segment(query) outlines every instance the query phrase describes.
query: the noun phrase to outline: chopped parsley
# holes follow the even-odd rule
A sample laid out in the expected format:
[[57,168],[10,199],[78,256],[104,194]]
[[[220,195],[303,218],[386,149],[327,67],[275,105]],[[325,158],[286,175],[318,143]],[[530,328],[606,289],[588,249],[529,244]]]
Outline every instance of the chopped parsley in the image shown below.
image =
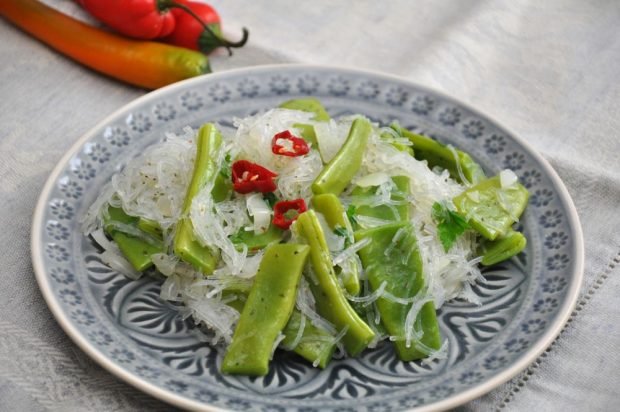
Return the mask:
[[351,223],[351,224],[355,225],[357,222],[356,216],[355,215],[356,211],[356,207],[354,205],[351,205],[347,208],[346,213],[347,217]]
[[266,192],[268,193],[263,193],[263,198],[267,203],[272,210],[273,208],[276,202],[277,204],[278,199],[277,198],[273,192]]
[[230,180],[231,178],[231,164],[232,160],[230,154],[226,154],[220,170],[219,172],[225,179]]
[[439,238],[446,252],[450,250],[457,238],[464,233],[464,231],[470,227],[466,220],[456,212],[451,210],[444,204],[435,201],[432,208],[432,216],[437,224],[437,229]]
[[348,238],[348,233],[347,229],[341,226],[337,226],[333,231],[334,234],[341,237]]

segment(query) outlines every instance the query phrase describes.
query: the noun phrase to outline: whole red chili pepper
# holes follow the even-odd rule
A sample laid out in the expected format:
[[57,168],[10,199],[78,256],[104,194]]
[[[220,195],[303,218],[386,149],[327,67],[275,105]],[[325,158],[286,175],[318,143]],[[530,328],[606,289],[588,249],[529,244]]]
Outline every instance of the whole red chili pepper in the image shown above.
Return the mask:
[[[305,140],[299,137],[294,136],[289,130],[275,134],[272,140],[272,151],[274,154],[292,157],[302,156],[308,153],[310,149]],[[290,144],[286,146],[282,144],[287,142]]]
[[148,40],[163,37],[168,35],[175,29],[175,17],[169,12],[168,8],[171,4],[171,2],[159,0],[77,0],[89,13],[99,20],[120,33],[131,37]]
[[277,176],[277,174],[257,164],[244,160],[240,160],[232,163],[232,175],[233,187],[236,192],[243,194],[254,192],[266,193],[275,191],[276,185],[273,179]]
[[[226,47],[231,54],[230,47],[242,47],[247,41],[249,35],[247,29],[243,28],[243,39],[238,42],[230,42],[221,37],[219,26],[219,17],[211,7],[206,4],[179,0],[77,0],[89,13],[99,20],[120,33],[131,37],[148,40],[165,37],[171,35],[171,39],[196,34],[196,38],[200,33],[204,43],[211,45],[202,51],[207,53],[220,46]],[[171,40],[170,43],[200,51],[197,41],[193,44],[182,44]],[[217,29],[213,30],[208,24],[217,24]],[[203,22],[198,14],[203,14],[207,21]],[[210,13],[202,13],[208,9]]]
[[305,201],[301,199],[282,201],[277,202],[274,206],[274,213],[273,224],[282,229],[288,229],[301,213],[305,212],[307,208]]
[[227,40],[222,37],[221,26],[221,21],[217,12],[212,7],[205,3],[193,1],[182,0],[183,8],[173,8],[171,11],[176,20],[176,28],[164,40],[169,43],[179,46],[201,51],[206,55],[218,47],[226,47],[231,54],[230,48],[235,48],[242,47],[247,42],[249,34],[247,29],[243,28],[243,36],[241,40],[237,42],[232,42]]

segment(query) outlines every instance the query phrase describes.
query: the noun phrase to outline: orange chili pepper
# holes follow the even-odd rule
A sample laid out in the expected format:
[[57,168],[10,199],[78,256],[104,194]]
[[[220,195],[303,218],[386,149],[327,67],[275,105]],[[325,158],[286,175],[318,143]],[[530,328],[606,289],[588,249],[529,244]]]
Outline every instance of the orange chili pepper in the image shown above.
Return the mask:
[[53,9],[35,0],[1,0],[0,5],[0,14],[14,24],[56,50],[93,69],[131,84],[149,89],[155,89],[171,83],[210,72],[208,57],[199,52],[156,42],[130,40],[92,27]]

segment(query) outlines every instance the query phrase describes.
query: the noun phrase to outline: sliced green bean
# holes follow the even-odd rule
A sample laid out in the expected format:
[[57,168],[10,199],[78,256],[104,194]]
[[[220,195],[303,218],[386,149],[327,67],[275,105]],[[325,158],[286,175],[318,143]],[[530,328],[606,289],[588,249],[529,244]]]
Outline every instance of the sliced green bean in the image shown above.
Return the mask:
[[122,208],[108,206],[107,210],[104,214],[104,228],[105,232],[114,230],[112,223],[113,222],[135,226],[140,218],[126,214]]
[[233,244],[240,250],[243,244],[248,248],[249,251],[255,251],[267,247],[269,244],[279,242],[284,235],[285,231],[272,224],[271,224],[265,233],[255,234],[254,231],[247,231],[242,228],[241,230],[230,238]]
[[197,138],[197,151],[192,178],[183,204],[182,217],[177,224],[173,247],[174,253],[186,262],[191,264],[199,270],[206,274],[212,273],[217,263],[217,259],[209,249],[198,242],[194,235],[194,229],[189,214],[192,202],[201,189],[210,181],[216,178],[218,171],[216,161],[221,142],[221,135],[213,124],[206,124],[199,130]]
[[330,117],[325,108],[319,100],[315,98],[301,98],[297,99],[292,99],[285,102],[281,103],[279,107],[292,110],[297,110],[312,113],[314,113],[314,120],[319,121],[328,121]]
[[138,228],[145,232],[157,237],[162,238],[163,232],[160,226],[156,221],[149,219],[143,218],[139,218],[137,224]]
[[323,215],[331,229],[334,230],[339,227],[345,229],[352,234],[352,228],[348,219],[347,219],[344,207],[338,197],[330,193],[317,195],[312,196],[312,205],[315,210]]
[[[407,130],[397,125],[390,126],[401,135],[409,139],[413,144],[414,155],[417,160],[426,160],[431,168],[437,166],[448,170],[452,178],[463,183],[476,184],[481,181],[486,177],[480,165],[473,160],[470,155],[457,149],[451,148],[429,137],[417,134]],[[462,182],[459,166],[465,178],[468,182]]]
[[222,299],[226,299],[226,305],[235,309],[240,313],[242,312],[245,305],[249,291],[242,291],[225,289],[222,293]]
[[[314,98],[305,98],[303,99],[295,99],[284,102],[278,107],[293,110],[297,110],[312,113],[314,114],[313,120],[318,121],[329,121],[331,118],[320,101]],[[307,142],[311,143],[313,147],[318,149],[318,142],[314,128],[312,125],[304,124],[294,124],[294,127],[300,129],[301,135]]]
[[[304,316],[299,310],[294,309],[288,322],[282,332],[285,336],[280,345],[281,348],[294,352],[310,362],[323,369],[328,365],[331,360],[336,347],[334,340],[334,336],[324,329],[313,324],[310,320],[305,319],[303,331],[301,331],[301,338],[295,347],[291,348],[291,345],[295,343],[298,334],[302,325],[302,317]],[[248,291],[234,290],[227,289],[223,291],[223,297],[227,300],[226,304],[241,313],[247,299]]]
[[372,126],[368,120],[363,118],[357,118],[353,122],[347,138],[345,142],[334,157],[323,169],[312,184],[312,190],[314,194],[332,193],[338,195],[343,191],[360,168],[368,140],[372,132]]
[[414,157],[415,152],[412,145],[407,145],[397,141],[394,141],[393,137],[393,132],[391,133],[387,132],[383,132],[380,136],[381,136],[381,138],[387,141],[390,141],[391,145],[401,152],[405,152],[409,154],[410,156]]
[[230,176],[226,176],[220,172],[217,174],[212,191],[212,195],[215,202],[220,202],[226,200],[229,196],[232,191],[232,180]]
[[162,252],[162,248],[150,244],[139,239],[125,234],[121,232],[116,232],[111,236],[125,257],[131,264],[135,270],[141,272],[151,267],[153,263],[151,255]]
[[[317,195],[312,198],[312,204],[315,210],[323,215],[330,229],[345,237],[344,244],[345,248],[349,246],[353,243],[353,230],[344,208],[338,197],[330,193]],[[360,290],[359,273],[357,265],[348,265],[347,270],[342,269],[338,274],[346,290],[353,295],[358,295]]]
[[482,181],[468,189],[453,199],[454,204],[461,215],[467,219],[471,227],[478,231],[481,235],[490,240],[494,240],[507,234],[511,227],[519,218],[527,205],[529,193],[525,187],[518,183],[502,188],[499,175]]
[[526,237],[521,233],[510,229],[507,234],[493,241],[489,241],[487,240],[482,242],[482,265],[486,266],[490,266],[508,259],[516,255],[525,249],[527,242]]
[[[413,298],[424,289],[424,280],[422,260],[411,224],[407,222],[397,222],[374,228],[355,232],[356,241],[367,239],[372,240],[359,252],[372,292],[382,287],[387,292],[394,296],[405,300]],[[421,308],[413,325],[420,323],[423,334],[419,341],[412,340],[407,347],[406,336],[406,319],[413,304],[405,302],[398,302],[381,296],[375,303],[381,316],[381,322],[389,334],[397,339],[394,342],[397,354],[402,361],[410,361],[428,356],[428,352],[415,343],[420,342],[426,347],[436,350],[440,347],[439,327],[433,302],[427,302]]]
[[[141,231],[138,227],[139,218],[127,215],[121,208],[108,207],[107,214],[104,219],[104,229],[117,245],[124,256],[134,269],[141,272],[149,268],[153,265],[151,255],[163,252],[163,246],[161,240],[147,233]],[[138,237],[135,235],[141,233]]]
[[409,178],[405,176],[395,176],[391,178],[394,183],[394,187],[391,194],[391,200],[397,203],[391,207],[387,205],[370,206],[364,202],[376,194],[377,187],[367,187],[369,188],[356,187],[352,192],[353,199],[352,204],[355,208],[355,214],[359,216],[366,216],[380,219],[388,221],[394,221],[409,220],[409,209],[410,201],[408,200],[409,190]]
[[310,261],[313,271],[313,275],[309,277],[308,282],[315,299],[318,313],[334,325],[340,331],[346,328],[346,333],[343,338],[344,346],[350,356],[357,356],[372,341],[375,335],[371,328],[362,320],[348,302],[335,274],[330,254],[322,229],[315,212],[310,210],[299,215],[295,224],[296,229],[301,237],[307,241],[310,247]]
[[267,375],[269,368],[269,363],[275,342],[287,323],[294,309],[298,285],[310,249],[307,245],[291,244],[273,244],[267,248],[259,267],[247,300],[241,313],[230,344],[222,364],[222,372],[228,374],[240,374],[254,376]]
[[[304,316],[299,310],[294,309],[288,322],[282,332],[285,336],[280,345],[280,348],[294,352],[310,362],[322,369],[326,367],[331,360],[336,347],[334,340],[334,336],[324,329],[313,324],[310,320],[305,319],[303,331],[301,331],[301,338],[295,347],[291,348],[291,345],[295,343],[298,334],[302,325],[302,317]],[[247,293],[238,291],[229,291],[227,288],[223,293],[223,298],[230,299],[226,304],[241,313],[247,299]]]
[[[301,339],[297,345],[291,349],[296,353],[305,359],[323,369],[328,365],[332,358],[336,346],[333,341],[333,337],[329,332],[322,328],[316,326],[306,319]],[[286,326],[283,331],[285,337],[282,342],[283,347],[290,347],[294,342],[302,322],[301,320],[304,315],[300,311],[294,310]]]

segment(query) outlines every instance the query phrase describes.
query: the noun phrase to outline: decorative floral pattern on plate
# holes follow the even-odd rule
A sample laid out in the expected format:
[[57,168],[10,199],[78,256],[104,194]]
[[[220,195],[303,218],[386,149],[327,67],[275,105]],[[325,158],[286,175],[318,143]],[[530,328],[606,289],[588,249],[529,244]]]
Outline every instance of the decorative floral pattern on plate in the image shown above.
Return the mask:
[[157,119],[163,121],[170,121],[176,117],[177,111],[174,106],[166,102],[162,102],[154,105],[154,113]]
[[[260,68],[206,76],[160,91],[121,111],[74,146],[69,160],[51,177],[40,201],[34,232],[34,263],[43,293],[58,308],[55,314],[73,337],[78,337],[110,363],[122,369],[163,398],[190,409],[210,406],[235,409],[282,411],[389,411],[439,403],[454,407],[466,393],[489,391],[488,381],[502,372],[516,373],[515,364],[523,359],[532,361],[538,347],[550,343],[549,330],[559,331],[559,320],[568,313],[578,290],[581,275],[576,272],[579,240],[572,237],[576,223],[568,197],[547,166],[525,146],[492,121],[454,100],[394,78],[349,70],[286,65],[277,69]],[[322,372],[288,352],[278,351],[268,376],[257,378],[220,375],[221,350],[202,343],[204,335],[191,321],[181,319],[175,305],[159,298],[160,279],[146,276],[136,282],[126,279],[102,263],[92,242],[80,234],[79,219],[119,165],[163,137],[164,132],[179,132],[186,125],[196,128],[209,119],[229,126],[234,118],[272,108],[284,100],[299,97],[299,93],[318,97],[332,114],[363,113],[375,121],[387,124],[394,120],[471,153],[491,174],[507,166],[516,171],[533,196],[521,225],[528,238],[528,247],[520,256],[484,271],[486,281],[472,287],[472,293],[480,300],[481,306],[455,301],[444,305],[438,314],[443,336],[448,345],[447,358],[426,362],[399,362],[391,346],[383,344],[355,359],[335,360]]]

